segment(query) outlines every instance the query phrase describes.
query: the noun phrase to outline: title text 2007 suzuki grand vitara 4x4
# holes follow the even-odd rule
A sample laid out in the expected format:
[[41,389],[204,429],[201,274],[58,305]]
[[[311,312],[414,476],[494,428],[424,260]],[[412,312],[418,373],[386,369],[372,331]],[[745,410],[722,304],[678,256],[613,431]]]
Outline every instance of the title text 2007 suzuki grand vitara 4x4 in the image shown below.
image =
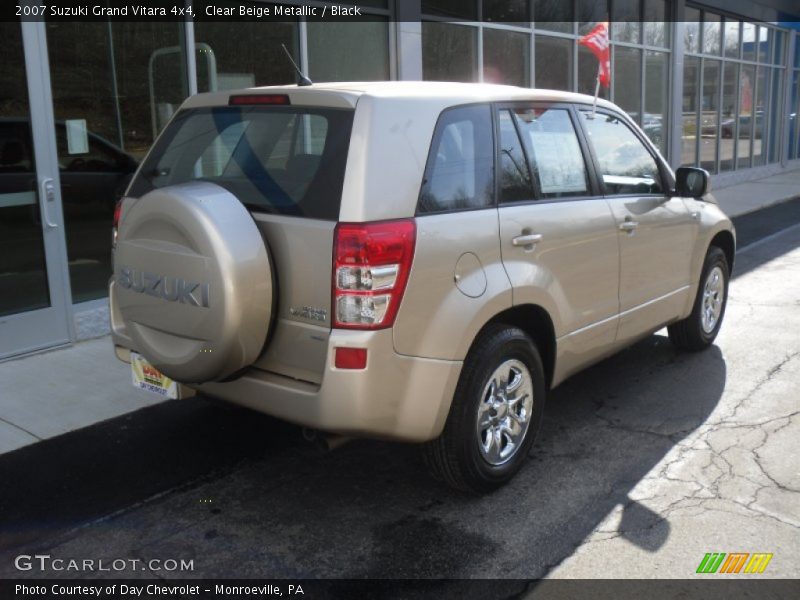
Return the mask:
[[700,350],[713,342],[723,317],[735,243],[732,225],[707,193],[708,173],[685,167],[674,174],[639,128],[617,106],[599,99],[594,116],[590,96],[480,84],[385,82],[276,87],[197,95],[187,100],[158,139],[130,185],[119,215],[110,297],[113,338],[120,359],[143,361],[185,386],[315,429],[425,443],[427,461],[439,477],[461,489],[486,492],[509,480],[525,460],[541,422],[546,393],[570,375],[667,325],[671,340],[680,348]]

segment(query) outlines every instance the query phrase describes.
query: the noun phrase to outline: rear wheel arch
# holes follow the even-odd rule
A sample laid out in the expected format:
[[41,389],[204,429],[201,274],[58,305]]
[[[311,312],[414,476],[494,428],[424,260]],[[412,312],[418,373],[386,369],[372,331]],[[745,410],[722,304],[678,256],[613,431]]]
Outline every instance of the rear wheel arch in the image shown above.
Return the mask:
[[555,330],[552,319],[547,311],[542,306],[531,304],[525,304],[509,308],[497,314],[489,320],[475,338],[475,340],[479,339],[484,329],[491,324],[500,323],[517,327],[529,335],[536,345],[541,357],[545,373],[547,390],[551,385],[555,368],[556,348]]

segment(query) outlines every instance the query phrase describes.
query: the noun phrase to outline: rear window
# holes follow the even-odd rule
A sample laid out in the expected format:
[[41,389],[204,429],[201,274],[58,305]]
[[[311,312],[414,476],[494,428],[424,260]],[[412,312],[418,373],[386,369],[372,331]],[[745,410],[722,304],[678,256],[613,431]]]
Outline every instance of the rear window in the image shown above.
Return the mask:
[[318,219],[337,220],[339,213],[345,168],[353,117],[353,110],[292,107],[224,107],[189,109],[178,114],[159,139],[133,182],[129,196],[139,197],[154,189],[194,181],[207,181],[219,185],[232,193],[250,210]]

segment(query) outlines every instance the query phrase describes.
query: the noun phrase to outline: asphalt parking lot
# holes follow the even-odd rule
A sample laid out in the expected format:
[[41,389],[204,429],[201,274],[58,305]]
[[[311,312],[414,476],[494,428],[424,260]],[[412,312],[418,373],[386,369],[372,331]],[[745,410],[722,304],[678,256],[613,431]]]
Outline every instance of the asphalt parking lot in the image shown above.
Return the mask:
[[[800,380],[800,225],[780,231],[742,222],[739,245],[750,245],[738,256],[725,323],[715,346],[699,354],[677,354],[662,332],[568,380],[550,395],[541,434],[526,468],[509,486],[487,497],[473,497],[454,492],[427,476],[415,446],[358,440],[329,452],[303,440],[300,429],[254,413],[204,399],[165,403],[21,449],[0,458],[0,577],[42,577],[41,571],[17,571],[12,558],[22,552],[44,552],[61,558],[194,559],[194,571],[167,574],[171,577],[436,577],[463,578],[618,577],[692,577],[705,552],[766,552],[775,554],[763,576],[797,578],[800,569]],[[130,570],[114,576],[166,577],[164,572]],[[51,577],[75,577],[76,573],[50,572]]]

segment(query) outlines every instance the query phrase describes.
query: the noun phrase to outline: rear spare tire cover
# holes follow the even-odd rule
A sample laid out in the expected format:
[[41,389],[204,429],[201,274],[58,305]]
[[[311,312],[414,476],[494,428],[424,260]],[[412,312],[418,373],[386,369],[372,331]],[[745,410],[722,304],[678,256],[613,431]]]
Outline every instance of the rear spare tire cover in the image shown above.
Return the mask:
[[223,379],[255,361],[264,347],[272,312],[273,278],[270,259],[263,239],[251,215],[235,196],[217,185],[205,182],[194,182],[153,190],[137,200],[127,200],[119,228],[115,256],[115,293],[118,310],[137,351],[166,375],[180,382],[198,383]]

